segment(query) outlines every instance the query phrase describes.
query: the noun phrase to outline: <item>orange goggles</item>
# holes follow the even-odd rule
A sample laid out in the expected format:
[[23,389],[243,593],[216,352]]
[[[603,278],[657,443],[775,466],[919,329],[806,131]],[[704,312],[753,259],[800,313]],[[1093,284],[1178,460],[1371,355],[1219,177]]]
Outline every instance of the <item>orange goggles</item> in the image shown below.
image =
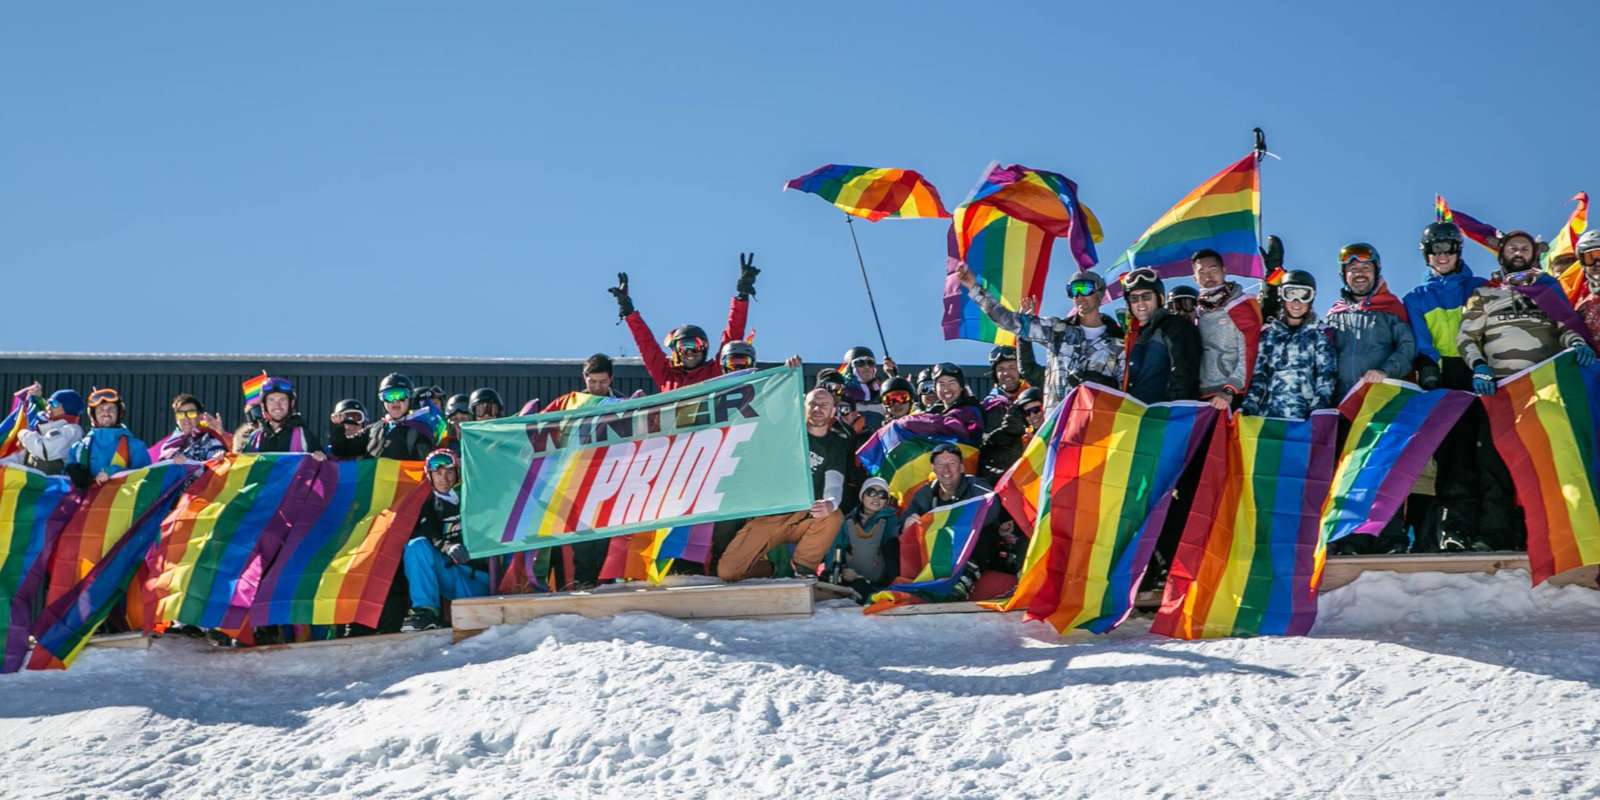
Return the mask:
[[88,404],[91,409],[106,403],[116,403],[120,402],[120,395],[116,389],[98,389],[91,392],[88,399]]

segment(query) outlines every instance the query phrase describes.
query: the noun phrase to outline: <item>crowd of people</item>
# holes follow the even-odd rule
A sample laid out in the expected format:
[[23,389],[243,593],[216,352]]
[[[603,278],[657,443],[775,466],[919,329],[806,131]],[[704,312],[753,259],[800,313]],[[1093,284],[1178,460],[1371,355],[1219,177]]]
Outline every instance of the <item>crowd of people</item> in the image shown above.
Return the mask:
[[[945,362],[909,376],[865,346],[846,351],[838,368],[823,370],[803,401],[815,503],[805,511],[718,523],[708,563],[677,566],[732,581],[769,575],[815,575],[851,588],[862,598],[921,567],[901,563],[899,538],[929,511],[984,495],[1018,458],[1051,409],[1083,382],[1117,389],[1144,403],[1202,400],[1225,412],[1301,419],[1330,407],[1361,383],[1392,379],[1492,395],[1499,380],[1570,348],[1581,365],[1594,364],[1600,318],[1600,230],[1585,233],[1574,248],[1590,290],[1575,307],[1540,263],[1541,242],[1522,230],[1500,236],[1494,274],[1480,278],[1463,260],[1464,237],[1453,223],[1428,224],[1419,241],[1425,277],[1401,299],[1390,291],[1378,249],[1366,243],[1347,244],[1338,254],[1342,282],[1327,313],[1315,312],[1319,289],[1311,273],[1293,269],[1253,294],[1226,273],[1222,255],[1207,249],[1192,254],[1193,286],[1169,286],[1153,269],[1136,269],[1120,277],[1125,309],[1108,309],[1107,283],[1097,272],[1078,272],[1067,282],[1068,308],[1058,317],[1028,305],[1013,311],[987,292],[963,264],[955,276],[979,307],[1018,344],[993,347],[988,358],[992,390],[976,398],[961,367]],[[508,409],[492,388],[454,396],[391,373],[379,385],[377,419],[354,397],[334,405],[326,444],[304,424],[290,380],[268,377],[244,424],[232,432],[192,394],[173,398],[174,431],[149,448],[121,423],[126,411],[116,389],[94,389],[86,400],[70,388],[45,396],[37,383],[18,392],[17,401],[37,407],[10,461],[88,486],[156,460],[204,462],[226,453],[307,453],[318,459],[394,458],[423,461],[433,491],[404,554],[404,615],[387,615],[384,627],[417,630],[442,625],[444,601],[490,592],[494,564],[469,555],[461,539],[456,425],[506,416]],[[1487,418],[1476,403],[1449,432],[1406,508],[1378,537],[1354,536],[1340,542],[1343,551],[1382,553],[1521,550],[1527,535],[1509,475],[1491,442]],[[660,343],[634,304],[626,273],[609,289],[655,387],[664,392],[756,366],[757,354],[744,332],[759,270],[744,253],[726,323],[715,346],[702,327],[674,327]],[[996,504],[952,598],[990,599],[1010,591],[1027,544],[1026,533]],[[868,476],[857,453],[876,431],[892,423],[952,442],[932,451],[930,479],[903,497],[893,497],[884,476]],[[583,389],[519,413],[567,410],[624,399],[612,388],[613,362],[597,353],[582,364]],[[601,541],[563,547],[551,589],[571,589],[597,584],[609,544]],[[1157,586],[1172,556],[1200,470],[1197,459],[1181,480],[1147,580]],[[417,419],[423,408],[448,422],[450,434],[442,448],[432,423]],[[1270,270],[1282,266],[1283,248],[1274,237],[1263,254]]]

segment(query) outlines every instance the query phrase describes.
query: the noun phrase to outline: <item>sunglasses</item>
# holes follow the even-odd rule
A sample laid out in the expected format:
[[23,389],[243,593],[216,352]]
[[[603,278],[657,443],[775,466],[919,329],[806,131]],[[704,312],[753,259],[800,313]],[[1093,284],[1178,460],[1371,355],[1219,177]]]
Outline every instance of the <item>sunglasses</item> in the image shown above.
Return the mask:
[[380,400],[385,403],[391,403],[404,401],[409,399],[412,395],[411,390],[398,387],[385,390],[379,393]]
[[1089,297],[1093,296],[1099,292],[1099,287],[1095,282],[1086,280],[1080,280],[1069,283],[1068,288],[1068,293],[1071,298]]
[[1364,262],[1375,265],[1378,257],[1371,247],[1364,245],[1350,245],[1341,249],[1339,257],[1340,264],[1347,265],[1357,262]]
[[1311,303],[1315,297],[1315,289],[1305,286],[1284,286],[1280,291],[1283,300],[1289,302],[1296,302]]
[[1437,241],[1429,244],[1426,249],[1427,254],[1434,255],[1458,254],[1462,251],[1460,243],[1451,241]]
[[1030,417],[1038,415],[1042,415],[1044,410],[1042,405],[1036,405],[1023,409],[1023,414]]
[[886,405],[898,405],[909,404],[913,401],[909,392],[901,391],[893,391],[885,394],[883,399]]
[[189,411],[179,410],[175,412],[175,417],[180,420],[183,419],[194,420],[200,417],[201,413],[197,411]]
[[431,472],[441,469],[457,467],[457,461],[453,454],[440,454],[428,458],[426,462],[426,470]]
[[89,407],[93,408],[106,403],[116,403],[120,401],[120,396],[116,389],[99,389],[92,392],[89,397],[88,402]]
[[871,497],[886,498],[890,495],[887,491],[876,488],[868,489],[863,492],[863,497]]

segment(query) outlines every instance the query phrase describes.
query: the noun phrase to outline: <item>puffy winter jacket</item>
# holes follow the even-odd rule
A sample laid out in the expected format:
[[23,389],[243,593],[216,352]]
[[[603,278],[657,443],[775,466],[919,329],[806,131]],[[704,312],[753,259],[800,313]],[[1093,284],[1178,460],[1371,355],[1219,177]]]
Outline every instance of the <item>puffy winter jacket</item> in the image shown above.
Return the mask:
[[1263,334],[1250,387],[1241,409],[1244,414],[1306,420],[1312,411],[1333,407],[1338,366],[1333,340],[1334,333],[1311,316],[1299,325],[1291,327],[1281,317],[1269,321]]
[[1075,317],[1060,318],[1021,314],[1006,308],[978,284],[968,290],[969,295],[997,325],[1015,334],[1020,341],[1040,343],[1046,347],[1046,371],[1043,388],[1045,406],[1054,407],[1078,382],[1092,381],[1109,386],[1118,386],[1123,374],[1123,329],[1108,315],[1103,314],[1103,333],[1093,339]]
[[1145,403],[1198,399],[1198,369],[1201,356],[1201,341],[1197,327],[1184,317],[1156,309],[1149,325],[1140,326],[1136,322],[1131,326],[1126,369],[1123,387],[1128,394]]
[[169,460],[180,455],[192,461],[203,462],[228,451],[229,441],[224,433],[209,427],[196,427],[191,433],[185,434],[180,430],[176,430],[157,445],[156,454],[160,460]]
[[1416,353],[1413,331],[1401,302],[1380,283],[1379,288],[1368,296],[1357,298],[1346,289],[1341,291],[1342,302],[1335,304],[1326,317],[1326,326],[1333,331],[1338,360],[1338,377],[1335,398],[1342,399],[1360,380],[1367,370],[1379,370],[1391,378],[1401,378],[1412,371]]
[[1575,309],[1581,316],[1589,330],[1591,338],[1600,339],[1600,295],[1590,293],[1580,299]]
[[128,428],[120,426],[105,428],[92,428],[84,438],[73,447],[69,461],[79,469],[74,471],[80,477],[92,478],[103,472],[109,475],[113,475],[124,470],[147,466],[151,463],[147,444],[132,435]]
[[659,390],[663,392],[705,381],[720,376],[722,371],[717,361],[717,355],[722,345],[734,340],[744,338],[749,302],[735,297],[731,303],[727,323],[719,343],[713,345],[709,342],[706,360],[692,370],[675,366],[637,310],[625,319],[646,368]]
[[1214,297],[1203,294],[1197,308],[1197,323],[1201,348],[1198,376],[1199,397],[1205,397],[1223,392],[1226,387],[1231,387],[1240,395],[1246,391],[1253,370],[1262,327],[1262,315],[1259,301],[1254,296],[1246,296],[1238,283],[1230,281],[1224,285],[1225,291]]
[[52,475],[61,473],[65,468],[73,449],[85,436],[83,428],[68,418],[39,422],[36,428],[24,429],[17,433],[21,451],[5,458],[5,463],[16,463]]
[[1407,292],[1403,300],[1409,319],[1418,356],[1427,357],[1437,366],[1443,358],[1460,358],[1457,341],[1464,306],[1474,290],[1485,284],[1486,280],[1475,275],[1464,261],[1454,272],[1442,276],[1430,271],[1426,281]]

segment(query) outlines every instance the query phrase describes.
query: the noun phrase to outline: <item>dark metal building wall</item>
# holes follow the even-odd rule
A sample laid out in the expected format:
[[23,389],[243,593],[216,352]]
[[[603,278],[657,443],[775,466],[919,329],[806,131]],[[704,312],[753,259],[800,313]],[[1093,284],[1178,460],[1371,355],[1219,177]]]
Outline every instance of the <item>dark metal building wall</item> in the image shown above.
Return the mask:
[[[498,391],[512,413],[534,397],[547,402],[567,392],[582,388],[580,365],[571,361],[417,361],[385,362],[380,360],[235,358],[211,356],[137,357],[9,354],[0,357],[0,392],[8,394],[37,380],[47,393],[63,388],[74,388],[86,397],[92,387],[113,387],[121,392],[129,409],[127,424],[134,434],[150,443],[171,431],[170,401],[179,393],[194,394],[231,427],[242,423],[240,382],[263,371],[293,380],[307,425],[325,439],[328,415],[336,402],[348,396],[360,400],[371,415],[377,413],[376,384],[390,371],[405,374],[419,385],[440,385],[448,394],[469,393],[475,388],[490,387]],[[617,362],[614,386],[625,394],[638,390],[653,392],[655,387],[642,366],[632,359]],[[981,397],[992,384],[986,367],[966,368],[971,389]],[[805,364],[808,383],[822,370],[837,364]],[[902,374],[913,375],[925,365],[902,365]]]

